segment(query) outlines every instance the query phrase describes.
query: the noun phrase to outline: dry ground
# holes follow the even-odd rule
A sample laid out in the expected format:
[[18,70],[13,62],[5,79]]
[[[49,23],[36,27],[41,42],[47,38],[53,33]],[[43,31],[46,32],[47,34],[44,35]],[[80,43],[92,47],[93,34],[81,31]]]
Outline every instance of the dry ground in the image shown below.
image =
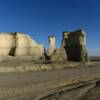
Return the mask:
[[[57,69],[45,71],[31,72],[27,72],[19,73],[21,72],[5,73],[1,73],[0,76],[0,100],[100,100],[100,62],[93,62],[93,65],[77,67],[71,67],[67,65],[65,66],[68,66],[63,68],[65,69]],[[10,62],[8,59],[7,61],[8,57],[7,59],[1,61],[0,63],[0,67],[5,67],[9,69],[9,67],[16,67],[20,65],[21,66],[25,65],[29,66],[35,64],[28,58],[25,63],[22,61],[16,61],[12,63],[13,59],[11,57]],[[62,64],[56,64],[56,69],[57,67],[57,66],[61,68]],[[50,67],[52,65],[46,65]],[[75,64],[77,63],[72,63]],[[12,62],[11,60],[12,59]]]

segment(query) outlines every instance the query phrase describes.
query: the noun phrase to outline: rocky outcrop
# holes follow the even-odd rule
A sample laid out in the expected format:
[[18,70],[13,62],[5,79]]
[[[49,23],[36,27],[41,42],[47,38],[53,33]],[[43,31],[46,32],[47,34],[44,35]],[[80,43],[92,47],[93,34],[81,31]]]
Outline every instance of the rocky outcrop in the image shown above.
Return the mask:
[[50,61],[53,62],[66,62],[67,60],[72,61],[80,61],[84,62],[88,61],[88,54],[86,46],[86,33],[82,30],[76,30],[78,31],[70,32],[63,32],[63,37],[61,45],[61,48],[57,49],[55,47],[55,40],[54,36],[49,38],[50,40],[50,46],[48,50],[49,50],[48,56],[50,57]]
[[83,61],[83,62],[88,60],[88,56],[86,46],[86,33],[82,30],[76,30],[78,31],[70,32],[63,32],[63,33],[62,47],[64,47],[66,51],[67,57],[68,55],[68,60],[75,61]]
[[7,55],[14,56],[34,56],[35,59],[38,59],[43,56],[44,52],[44,46],[42,45],[37,44],[29,35],[23,33],[17,32],[13,33],[0,33],[0,56],[9,56]]
[[53,36],[49,36],[49,41],[50,45],[48,49],[48,54],[47,52],[50,62],[55,63],[59,63],[57,62],[63,63],[61,62],[65,63],[67,59],[66,53],[64,48],[61,48],[57,49],[56,46],[56,42],[55,44],[56,38]]
[[49,57],[50,56],[53,54],[54,54],[54,52],[56,48],[56,40],[54,36],[50,36],[48,37],[49,43],[50,44],[47,52]]
[[50,56],[50,61],[54,63],[54,62],[57,63],[66,63],[67,59],[67,56],[64,48],[58,48],[60,49],[56,49],[53,55]]
[[8,55],[10,50],[12,46],[13,40],[12,42],[13,38],[10,34],[4,33],[0,33],[0,56],[7,56]]
[[10,33],[5,33],[1,32],[0,35],[0,56],[9,56],[7,55],[14,56],[31,56],[38,61],[42,61],[42,63],[49,62],[67,62],[67,60],[76,61],[84,61],[82,62],[88,61],[88,55],[86,47],[86,33],[82,30],[76,30],[78,31],[70,32],[63,32],[63,37],[61,46],[58,50],[56,47],[56,40],[55,36],[49,36],[49,44],[50,44],[48,49],[46,53],[46,49],[45,51],[44,46],[36,43],[29,35],[22,33],[18,32]]

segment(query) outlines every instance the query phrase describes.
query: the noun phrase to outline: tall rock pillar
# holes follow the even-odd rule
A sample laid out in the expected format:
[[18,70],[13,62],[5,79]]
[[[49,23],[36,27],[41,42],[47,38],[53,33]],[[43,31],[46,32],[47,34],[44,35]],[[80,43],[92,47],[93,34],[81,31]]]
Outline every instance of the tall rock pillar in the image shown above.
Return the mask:
[[83,62],[88,60],[88,56],[86,46],[86,33],[82,30],[76,30],[78,31],[71,32],[67,33],[69,32],[65,33],[67,32],[63,33],[64,35],[63,43],[64,42],[62,45],[62,47],[64,43],[64,47],[65,47],[68,58],[68,60],[77,61],[83,61]]
[[61,48],[65,48],[65,44],[66,46],[65,42],[68,38],[68,36],[69,32],[65,31],[67,32],[63,32],[63,37],[62,41]]
[[48,38],[49,42],[50,46],[49,44],[48,52],[48,56],[52,56],[50,55],[54,54],[54,52],[56,48],[56,40],[54,36],[49,36]]

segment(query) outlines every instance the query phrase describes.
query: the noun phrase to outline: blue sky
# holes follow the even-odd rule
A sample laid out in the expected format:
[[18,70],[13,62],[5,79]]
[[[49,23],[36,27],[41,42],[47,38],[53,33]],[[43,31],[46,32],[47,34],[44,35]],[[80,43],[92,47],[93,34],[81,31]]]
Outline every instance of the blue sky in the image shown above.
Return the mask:
[[51,35],[55,35],[57,40],[56,39],[57,47],[60,47],[61,44],[62,34],[63,31],[73,31],[81,28],[82,29],[86,31],[87,35],[87,47],[90,55],[100,55],[100,0],[0,0],[0,31],[3,32],[15,32],[15,31],[28,33],[29,34],[39,43],[40,43],[44,44],[47,49],[48,45],[48,36]]

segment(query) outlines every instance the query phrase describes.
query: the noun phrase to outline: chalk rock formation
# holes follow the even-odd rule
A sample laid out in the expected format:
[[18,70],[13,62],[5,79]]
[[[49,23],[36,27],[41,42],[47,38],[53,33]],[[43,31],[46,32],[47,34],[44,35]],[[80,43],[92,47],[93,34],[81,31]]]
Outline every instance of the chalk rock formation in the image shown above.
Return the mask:
[[50,44],[47,52],[48,52],[48,56],[52,56],[50,55],[54,54],[54,52],[56,48],[56,40],[54,36],[50,36],[48,37],[49,43]]
[[67,59],[66,53],[64,48],[61,48],[57,49],[56,46],[56,42],[55,44],[56,38],[53,36],[49,36],[49,41],[50,45],[48,51],[48,55],[50,59],[50,62],[56,63],[59,62],[65,62]]
[[58,48],[60,49],[56,49],[53,55],[50,56],[50,60],[51,62],[60,63],[66,63],[67,59],[67,56],[64,48]]
[[23,33],[17,32],[13,33],[0,33],[0,56],[8,56],[6,55],[15,56],[33,56],[37,59],[41,57],[42,55],[43,57],[44,51],[44,46],[42,45],[37,44],[29,35]]
[[11,35],[4,33],[0,33],[0,56],[5,56],[9,54],[10,49],[12,46],[13,40],[12,42],[13,38]]
[[68,56],[68,60],[77,61],[87,61],[88,60],[88,56],[86,46],[86,33],[82,30],[76,30],[78,31],[70,32],[63,32],[63,33],[62,48],[63,46],[66,50],[67,56]]
[[69,32],[63,32],[63,36],[61,37],[63,37],[62,41],[61,48],[65,48],[65,47],[66,43],[65,45],[67,38],[68,40],[68,36]]

